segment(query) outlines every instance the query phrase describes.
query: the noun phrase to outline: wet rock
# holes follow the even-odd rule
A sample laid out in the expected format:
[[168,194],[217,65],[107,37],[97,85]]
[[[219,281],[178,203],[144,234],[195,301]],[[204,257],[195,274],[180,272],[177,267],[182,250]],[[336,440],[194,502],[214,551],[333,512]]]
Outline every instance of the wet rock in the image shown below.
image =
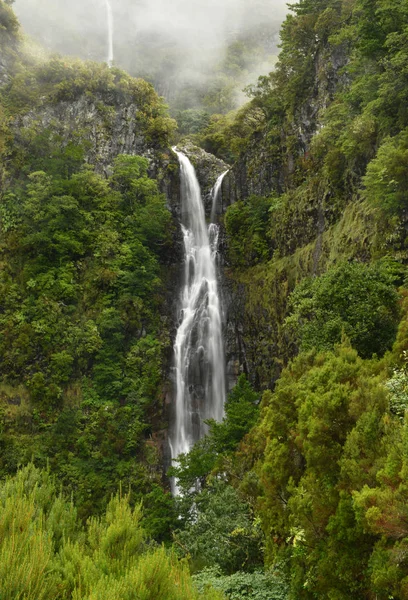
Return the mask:
[[25,146],[25,138],[18,133],[29,130],[34,132],[47,131],[50,136],[58,137],[62,146],[72,142],[83,145],[86,161],[95,166],[97,171],[109,176],[115,157],[120,154],[139,155],[148,158],[152,163],[152,169],[156,168],[160,156],[166,149],[156,148],[143,137],[138,119],[138,107],[133,103],[120,102],[119,98],[108,97],[104,94],[89,95],[85,93],[77,99],[72,101],[62,101],[54,104],[48,103],[27,113],[15,121],[16,143]]

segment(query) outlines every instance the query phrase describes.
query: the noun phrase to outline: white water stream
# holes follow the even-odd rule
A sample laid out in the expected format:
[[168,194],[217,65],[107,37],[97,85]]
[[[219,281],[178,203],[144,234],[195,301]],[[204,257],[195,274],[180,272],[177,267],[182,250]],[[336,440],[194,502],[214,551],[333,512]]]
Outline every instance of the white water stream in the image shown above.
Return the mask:
[[215,185],[212,191],[212,203],[211,217],[210,219],[212,224],[214,222],[215,218],[216,211],[217,205],[218,200],[221,193],[222,184],[225,177],[229,171],[230,170],[228,170],[223,173],[220,176],[217,180]]
[[[184,154],[174,149],[180,161],[182,213],[181,225],[184,239],[184,274],[180,302],[180,321],[174,346],[176,381],[176,396],[174,421],[170,438],[171,459],[175,459],[182,453],[188,453],[194,444],[207,433],[208,428],[203,421],[210,419],[221,421],[223,417],[226,391],[224,355],[222,336],[222,316],[217,281],[216,262],[219,228],[214,222],[207,227],[200,189],[193,165]],[[177,482],[172,481],[173,494],[178,494]]]
[[107,15],[107,41],[108,51],[107,62],[109,67],[112,67],[113,62],[114,58],[113,49],[113,18],[112,9],[109,0],[105,0]]

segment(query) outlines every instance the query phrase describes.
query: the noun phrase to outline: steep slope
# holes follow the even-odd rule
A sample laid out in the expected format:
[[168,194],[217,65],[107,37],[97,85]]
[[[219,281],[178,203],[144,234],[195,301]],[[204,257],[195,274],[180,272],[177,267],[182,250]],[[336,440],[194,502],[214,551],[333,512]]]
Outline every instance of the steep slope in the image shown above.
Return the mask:
[[[260,80],[252,101],[234,124],[219,133],[237,160],[224,184],[224,195],[239,203],[227,215],[225,221],[229,238],[228,264],[233,272],[232,280],[246,289],[246,314],[233,328],[244,331],[239,345],[246,348],[245,358],[241,353],[241,361],[262,386],[269,386],[280,370],[279,364],[294,354],[280,327],[288,313],[287,298],[297,282],[307,275],[318,275],[339,261],[355,259],[366,262],[390,254],[402,261],[406,261],[406,183],[402,174],[405,148],[406,109],[404,65],[406,12],[402,2],[376,2],[368,7],[363,1],[337,2],[304,0],[293,8],[295,15],[289,16],[282,29],[282,50],[276,71]],[[237,144],[239,130],[245,139]]]
[[[227,283],[230,294],[228,350],[258,389],[264,389],[259,421],[232,456],[227,446],[219,446],[209,471],[224,477],[242,492],[263,524],[266,563],[287,570],[291,599],[407,598],[406,526],[407,310],[406,298],[407,234],[407,40],[408,14],[406,2],[399,0],[299,0],[282,28],[282,52],[275,72],[261,79],[251,101],[235,122],[207,132],[203,139],[206,147],[237,159],[222,189],[232,203],[225,214]],[[215,426],[205,454],[218,438]]]
[[[176,221],[180,211],[178,162],[169,145],[177,123],[167,115],[166,107],[149,83],[106,65],[32,53],[8,4],[0,1],[1,47],[0,114],[1,197],[0,202],[0,304],[0,401],[2,421],[0,471],[4,476],[33,458],[40,467],[48,463],[66,489],[73,492],[82,518],[103,510],[120,481],[132,487],[132,503],[143,495],[147,498],[146,517],[153,536],[166,538],[174,513],[164,474],[169,403],[172,395],[169,374],[177,316],[175,307],[180,274],[182,238]],[[207,195],[226,164],[192,146],[187,150],[195,155],[200,179]]]
[[168,206],[177,191],[177,163],[169,152],[169,137],[176,126],[150,84],[107,66],[53,57],[45,60],[29,54],[10,6],[0,2],[1,29],[0,146],[2,179],[0,213],[1,240],[0,311],[1,346],[0,357],[1,475],[16,471],[17,466],[33,458],[39,466],[48,463],[66,489],[73,491],[81,517],[103,510],[121,480],[132,487],[132,503],[143,494],[151,494],[147,518],[160,507],[160,518],[151,520],[153,536],[167,535],[172,513],[170,498],[161,487],[163,472],[160,440],[167,423],[164,395],[171,344],[168,298],[170,282],[174,279],[177,257],[173,237],[177,227]]

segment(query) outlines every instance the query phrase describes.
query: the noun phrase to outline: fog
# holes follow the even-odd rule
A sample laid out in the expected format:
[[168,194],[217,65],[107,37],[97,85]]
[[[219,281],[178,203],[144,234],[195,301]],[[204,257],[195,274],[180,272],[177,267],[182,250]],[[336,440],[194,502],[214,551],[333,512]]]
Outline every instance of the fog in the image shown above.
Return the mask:
[[[251,39],[251,48],[255,45],[260,70],[271,68],[278,40],[277,33],[287,11],[286,0],[110,0],[113,16],[113,32],[114,64],[127,70],[133,75],[144,77],[152,82],[170,101],[186,87],[205,85],[224,58],[228,48],[235,40]],[[107,60],[108,54],[106,0],[16,0],[13,6],[25,31],[51,51],[101,61]],[[256,67],[254,58],[245,79],[255,76]]]

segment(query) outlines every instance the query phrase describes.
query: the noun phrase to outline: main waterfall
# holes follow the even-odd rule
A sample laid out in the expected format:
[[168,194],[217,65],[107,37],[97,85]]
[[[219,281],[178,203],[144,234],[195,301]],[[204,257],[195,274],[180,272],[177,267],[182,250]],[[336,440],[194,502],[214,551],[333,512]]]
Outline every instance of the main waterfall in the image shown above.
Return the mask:
[[112,9],[109,0],[105,0],[106,7],[107,13],[107,39],[108,53],[107,62],[109,67],[112,67],[114,57],[113,52],[113,18]]
[[[217,225],[213,223],[207,228],[200,187],[193,166],[184,154],[173,149],[177,155],[180,163],[182,211],[181,225],[184,239],[184,274],[180,305],[180,321],[174,346],[176,382],[176,396],[174,421],[170,438],[171,455],[173,460],[183,453],[189,452],[195,442],[205,435],[208,429],[204,422],[208,419],[223,420],[226,389],[221,309],[217,283],[216,260],[219,230]],[[173,482],[173,493],[178,494],[177,483]]]

